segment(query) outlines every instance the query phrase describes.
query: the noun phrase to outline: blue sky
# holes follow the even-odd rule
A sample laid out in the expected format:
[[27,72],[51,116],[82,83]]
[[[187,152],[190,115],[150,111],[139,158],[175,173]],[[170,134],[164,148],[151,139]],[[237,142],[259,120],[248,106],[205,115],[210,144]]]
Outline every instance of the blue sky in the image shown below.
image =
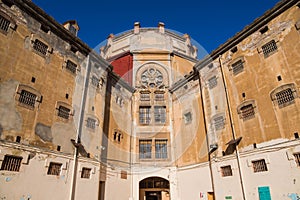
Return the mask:
[[60,23],[73,19],[77,20],[80,27],[78,37],[88,44],[91,48],[95,48],[98,44],[105,40],[110,33],[116,34],[133,28],[134,22],[139,21],[142,27],[157,27],[158,22],[164,22],[166,28],[177,31],[181,33],[187,33],[196,41],[208,52],[210,52],[215,49],[255,20],[255,19],[274,6],[280,0],[254,0],[250,1],[234,0],[228,1],[222,0],[206,1],[202,2],[198,0],[182,1],[165,1],[161,0],[137,1],[138,0],[124,1],[117,0],[111,1],[91,0],[87,1],[61,0],[34,0],[32,1],[40,7]]

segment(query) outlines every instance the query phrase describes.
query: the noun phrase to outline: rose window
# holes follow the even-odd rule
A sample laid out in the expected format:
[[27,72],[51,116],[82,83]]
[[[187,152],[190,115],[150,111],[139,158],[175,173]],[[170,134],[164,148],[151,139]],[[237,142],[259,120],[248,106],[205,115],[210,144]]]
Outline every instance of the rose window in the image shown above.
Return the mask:
[[141,77],[141,81],[142,85],[146,86],[151,88],[158,87],[163,84],[163,77],[162,73],[158,70],[150,67],[142,73]]

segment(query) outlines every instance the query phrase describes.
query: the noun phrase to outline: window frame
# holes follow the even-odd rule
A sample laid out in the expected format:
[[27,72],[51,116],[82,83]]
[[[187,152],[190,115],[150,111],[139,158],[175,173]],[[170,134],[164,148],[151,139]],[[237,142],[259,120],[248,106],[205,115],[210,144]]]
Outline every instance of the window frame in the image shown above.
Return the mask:
[[[33,88],[29,86],[23,84],[19,84],[17,90],[15,97],[15,99],[17,103],[20,107],[22,107],[26,108],[30,110],[34,110],[38,107],[39,103],[43,103],[42,102],[43,97],[40,92]],[[20,101],[20,100],[22,97],[22,91],[25,91],[34,95],[35,95],[34,102],[33,106]]]
[[[263,55],[265,59],[269,57],[277,52],[278,52],[279,47],[279,43],[277,39],[273,38],[267,41],[263,41],[263,42],[260,47],[260,51]],[[270,46],[268,48],[268,44],[269,45],[273,45],[275,48],[271,50],[273,51],[270,51]]]
[[[19,156],[11,155],[6,154],[4,157],[4,158],[1,165],[0,171],[6,171],[15,172],[19,172],[22,164],[23,157]],[[16,162],[18,163],[15,163]]]
[[17,27],[15,20],[13,20],[10,16],[5,13],[1,11],[0,12],[0,16],[5,20],[9,22],[9,24],[7,26],[7,30],[5,30],[1,28],[0,29],[0,33],[4,34],[5,35],[9,35],[7,34],[11,33],[12,30],[15,31]]
[[[139,139],[139,159],[142,160],[151,160],[153,158],[152,153],[152,139]],[[144,143],[144,146],[142,146],[142,143]],[[141,152],[142,151],[144,152]]]
[[[164,160],[168,159],[168,140],[166,139],[156,139],[154,140],[155,146],[155,159],[159,159]],[[157,146],[161,144],[162,144],[165,146]],[[161,143],[164,142],[166,143]]]
[[[56,103],[56,115],[59,119],[64,120],[70,120],[73,115],[74,111],[72,107],[68,104],[64,102],[60,102],[60,101]],[[59,116],[60,111],[60,107],[61,107],[65,108],[69,110],[68,118],[65,118],[60,115]]]
[[[268,168],[267,163],[265,159],[259,159],[257,160],[252,160],[251,162],[252,164],[252,168],[254,173],[267,172],[268,170]],[[255,165],[259,165],[260,166],[255,166]],[[264,165],[261,165],[262,164]]]
[[[255,100],[248,100],[240,104],[237,108],[237,112],[241,120],[242,119],[243,121],[247,121],[256,117],[257,109],[256,111],[257,107],[256,109],[256,104]],[[247,106],[251,105],[252,105],[252,108],[251,115],[249,115],[249,112],[243,112],[243,108],[247,107]]]
[[[81,172],[81,176],[79,176],[83,179],[90,179],[91,177],[92,168],[84,167],[82,167]],[[89,173],[86,173],[87,172]]]
[[[296,99],[298,98],[298,95],[296,87],[294,83],[292,83],[288,84],[282,85],[276,88],[272,91],[271,91],[270,95],[272,102],[276,105],[281,109],[288,106],[296,103]],[[279,93],[283,93],[281,92],[286,91],[289,90],[291,91],[292,99],[290,101],[284,102],[283,103],[278,101],[278,97],[277,94]],[[288,97],[282,97],[285,99]]]
[[226,166],[221,166],[220,168],[222,178],[223,177],[228,177],[233,176],[233,173],[231,165],[224,165]]
[[[58,162],[49,162],[49,165],[47,171],[47,175],[56,176],[60,176],[62,172],[62,168],[63,164]],[[59,166],[59,170],[58,168],[55,169],[56,166],[57,168]],[[55,167],[53,168],[50,167]]]

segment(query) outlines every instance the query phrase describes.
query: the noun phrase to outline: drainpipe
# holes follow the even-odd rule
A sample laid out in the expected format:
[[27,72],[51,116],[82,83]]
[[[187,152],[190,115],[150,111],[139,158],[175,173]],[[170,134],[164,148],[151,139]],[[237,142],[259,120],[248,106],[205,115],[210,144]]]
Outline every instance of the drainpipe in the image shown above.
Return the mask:
[[131,125],[130,142],[130,149],[128,150],[130,150],[129,154],[130,152],[129,166],[131,177],[131,195],[130,195],[132,200],[134,199],[133,195],[134,191],[133,180],[133,170],[132,172],[133,161],[132,150],[133,152],[132,145],[133,135],[134,127],[133,129],[134,123],[134,118],[133,103],[135,99],[134,98],[134,94],[133,92],[131,99],[132,97],[131,102]]
[[70,200],[74,200],[75,199],[76,185],[77,174],[78,160],[78,144],[80,144],[80,139],[82,132],[83,125],[84,119],[84,112],[87,94],[88,88],[89,78],[91,69],[89,63],[89,56],[88,54],[86,61],[86,71],[84,79],[84,85],[82,90],[81,103],[80,107],[79,116],[77,127],[78,127],[76,135],[75,145],[74,156],[73,155],[74,162],[72,170],[71,184],[70,191]]
[[211,179],[211,185],[213,193],[213,196],[215,196],[215,188],[213,175],[211,159],[211,155],[212,151],[210,150],[210,146],[209,142],[207,129],[206,118],[205,110],[203,97],[201,80],[201,76],[199,71],[197,71],[198,75],[199,85],[201,98],[202,114],[203,114],[204,128],[206,135],[206,140],[208,151],[208,158],[209,168]]
[[[232,134],[233,141],[234,140],[236,140],[236,136],[234,127],[232,117],[231,108],[229,100],[229,96],[227,88],[227,86],[224,74],[222,67],[221,55],[219,55],[220,72],[221,72],[222,79],[224,86],[226,100],[228,113],[229,117],[230,126]],[[242,192],[243,200],[246,200],[245,196],[245,192],[243,180],[241,166],[240,161],[240,157],[237,145],[235,143],[235,155],[237,160],[239,175],[240,179],[240,183]]]

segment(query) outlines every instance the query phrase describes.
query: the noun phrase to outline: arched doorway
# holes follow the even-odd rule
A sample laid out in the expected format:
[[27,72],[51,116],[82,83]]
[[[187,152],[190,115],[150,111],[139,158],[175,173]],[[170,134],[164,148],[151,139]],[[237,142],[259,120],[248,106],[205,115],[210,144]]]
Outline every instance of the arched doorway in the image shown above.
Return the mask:
[[170,190],[169,181],[165,179],[158,177],[148,177],[150,178],[143,179],[143,180],[139,182],[139,200],[169,200],[170,198],[169,192]]

